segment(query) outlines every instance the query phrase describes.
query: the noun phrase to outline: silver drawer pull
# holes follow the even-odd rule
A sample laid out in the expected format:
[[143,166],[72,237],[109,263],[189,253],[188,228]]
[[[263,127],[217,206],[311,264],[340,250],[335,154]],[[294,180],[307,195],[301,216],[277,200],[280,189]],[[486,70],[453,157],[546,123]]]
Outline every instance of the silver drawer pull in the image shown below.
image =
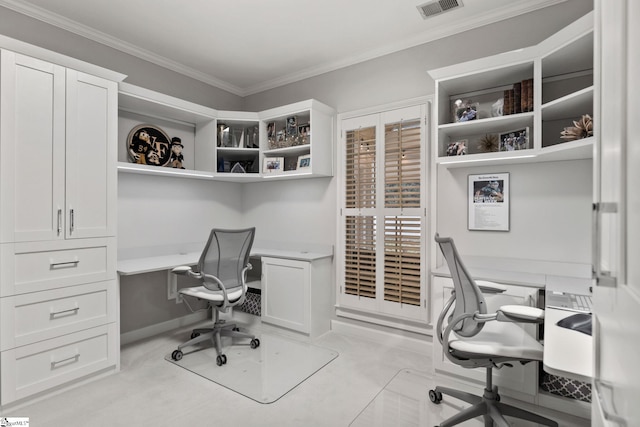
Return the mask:
[[51,308],[50,312],[50,316],[51,318],[65,314],[77,314],[79,310],[79,307],[75,307],[75,308],[57,311],[52,311],[55,309]]
[[[73,354],[75,355],[60,360],[51,360],[51,368],[54,369],[58,367],[58,365],[70,362],[74,363],[77,362],[80,356],[79,352],[76,349],[76,354]],[[53,359],[53,355],[52,358]]]
[[[600,403],[600,407],[602,411],[604,418],[608,421],[614,422],[623,427],[627,425],[625,418],[621,416],[616,414],[615,406],[614,408],[613,403],[613,396],[614,390],[613,386],[603,381],[598,379],[594,379],[594,385],[597,391],[598,395],[598,399]],[[605,389],[610,390],[610,399],[606,399],[602,391]],[[609,400],[611,403],[609,406]]]
[[72,267],[77,267],[79,263],[79,261],[76,256],[76,259],[71,261],[64,261],[56,262],[52,259],[50,259],[50,266],[51,268]]
[[74,210],[72,207],[70,210],[70,234],[74,234],[73,233],[75,229],[75,215]]

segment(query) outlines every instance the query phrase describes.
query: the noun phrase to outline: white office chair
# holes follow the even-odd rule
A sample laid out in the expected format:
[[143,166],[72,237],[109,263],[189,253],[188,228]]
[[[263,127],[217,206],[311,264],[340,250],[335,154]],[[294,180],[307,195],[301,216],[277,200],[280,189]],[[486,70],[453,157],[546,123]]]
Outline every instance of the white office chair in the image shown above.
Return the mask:
[[[497,386],[492,386],[492,371],[494,367],[512,366],[508,362],[517,361],[523,364],[532,361],[541,361],[543,356],[543,347],[536,339],[525,332],[517,323],[543,323],[545,311],[534,307],[515,305],[501,306],[495,313],[488,313],[483,293],[503,293],[505,288],[494,283],[481,281],[475,282],[466,269],[451,238],[442,238],[436,233],[435,240],[439,245],[449,268],[455,289],[439,317],[436,330],[437,336],[442,345],[444,354],[451,362],[466,368],[486,368],[486,385],[482,397],[450,388],[437,386],[434,390],[429,390],[429,399],[438,405],[442,400],[443,393],[471,404],[471,406],[442,422],[439,427],[454,426],[472,418],[483,416],[485,426],[509,427],[504,415],[531,421],[548,426],[558,427],[557,422],[528,411],[501,402]],[[447,316],[453,304],[453,312]]]
[[251,339],[250,344],[251,348],[257,348],[260,344],[259,339],[248,333],[241,332],[235,324],[231,324],[219,319],[219,312],[227,312],[229,308],[243,303],[247,292],[246,277],[247,271],[251,269],[251,264],[248,262],[256,228],[232,230],[213,229],[201,256],[195,271],[189,266],[175,267],[171,272],[181,275],[187,275],[202,281],[202,286],[184,288],[179,291],[188,307],[192,309],[188,302],[189,297],[208,301],[208,305],[212,307],[214,323],[213,327],[194,329],[191,335],[191,339],[178,347],[171,355],[172,359],[177,361],[183,358],[183,348],[197,344],[204,341],[211,340],[215,346],[217,353],[216,362],[218,366],[226,364],[227,358],[222,351],[221,336],[227,336]]

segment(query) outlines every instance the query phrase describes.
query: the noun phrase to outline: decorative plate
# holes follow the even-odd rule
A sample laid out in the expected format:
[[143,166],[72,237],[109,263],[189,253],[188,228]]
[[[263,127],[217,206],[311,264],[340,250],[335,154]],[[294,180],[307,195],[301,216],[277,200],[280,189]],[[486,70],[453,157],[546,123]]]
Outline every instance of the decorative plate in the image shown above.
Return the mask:
[[159,127],[147,124],[141,124],[133,128],[129,133],[127,139],[127,149],[130,163],[145,164],[157,166],[165,166],[169,161],[171,157],[171,146],[170,139],[166,133]]

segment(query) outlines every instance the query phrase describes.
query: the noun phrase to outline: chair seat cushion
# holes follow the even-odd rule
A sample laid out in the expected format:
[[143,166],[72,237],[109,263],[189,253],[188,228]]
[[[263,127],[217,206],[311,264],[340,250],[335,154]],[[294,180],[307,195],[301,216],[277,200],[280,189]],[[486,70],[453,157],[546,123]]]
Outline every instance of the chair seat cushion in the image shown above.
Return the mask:
[[450,335],[450,347],[456,352],[464,353],[465,357],[472,358],[476,355],[480,358],[493,357],[511,358],[515,360],[525,359],[541,361],[543,356],[543,348],[542,344],[529,334],[517,324],[506,322],[491,321],[486,323],[483,329],[474,337],[461,339],[453,334]]
[[[214,291],[210,290],[203,286],[184,288],[178,290],[180,294],[194,297],[199,298],[205,300],[216,302],[220,302],[224,301],[223,291],[218,290]],[[242,287],[238,287],[228,290],[228,298],[229,302],[233,302],[239,299],[242,295]]]

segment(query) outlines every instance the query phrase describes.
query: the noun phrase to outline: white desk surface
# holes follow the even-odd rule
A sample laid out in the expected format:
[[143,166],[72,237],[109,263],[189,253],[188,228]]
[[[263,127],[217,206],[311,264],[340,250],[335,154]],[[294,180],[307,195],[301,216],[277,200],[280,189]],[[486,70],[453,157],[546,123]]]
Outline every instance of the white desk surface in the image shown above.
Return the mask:
[[[157,271],[167,270],[184,265],[193,265],[197,264],[201,254],[201,250],[196,252],[189,252],[166,255],[153,256],[118,260],[117,265],[117,270],[120,275],[128,275],[139,274]],[[330,257],[334,254],[330,252],[314,251],[303,251],[254,247],[251,251],[251,256],[256,257],[267,257],[282,258],[305,261],[312,261]]]
[[545,311],[544,334],[544,349],[543,360],[544,370],[551,374],[575,379],[590,383],[593,376],[593,337],[580,332],[557,326],[558,321],[575,313],[563,310],[546,307]]

